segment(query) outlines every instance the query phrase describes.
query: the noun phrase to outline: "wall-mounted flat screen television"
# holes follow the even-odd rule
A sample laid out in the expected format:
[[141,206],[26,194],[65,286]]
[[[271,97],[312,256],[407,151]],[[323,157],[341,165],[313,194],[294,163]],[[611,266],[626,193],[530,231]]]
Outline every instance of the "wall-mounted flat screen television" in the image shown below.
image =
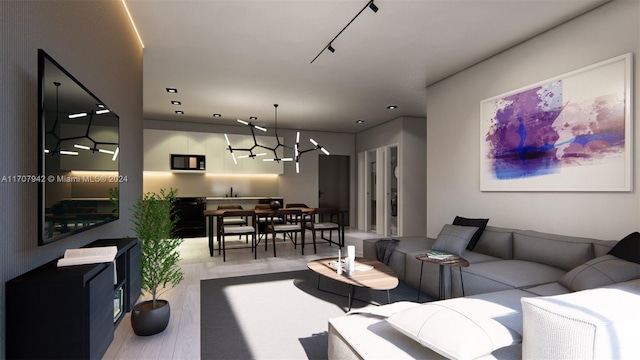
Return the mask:
[[119,172],[119,118],[108,105],[100,100],[43,50],[38,49],[38,77],[39,171],[36,181],[39,185],[39,245],[44,245],[69,236],[117,220],[119,215],[119,184],[124,181]]

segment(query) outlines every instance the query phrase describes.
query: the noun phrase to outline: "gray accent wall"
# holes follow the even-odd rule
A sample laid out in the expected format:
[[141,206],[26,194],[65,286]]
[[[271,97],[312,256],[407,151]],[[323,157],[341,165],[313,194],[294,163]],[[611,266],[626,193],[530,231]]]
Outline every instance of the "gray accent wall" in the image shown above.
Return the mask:
[[[638,66],[640,55],[640,1],[613,1],[557,27],[429,87],[427,94],[427,235],[435,237],[445,223],[451,223],[455,216],[490,218],[489,225],[605,239],[619,239],[631,232],[640,230],[640,156],[638,151],[640,138],[640,96],[640,73]],[[485,99],[566,73],[629,52],[634,52],[634,78],[631,85],[635,88],[633,104],[634,112],[633,118],[634,136],[633,191],[620,193],[606,192],[481,192],[479,175],[480,121],[480,102]]]
[[0,1],[2,45],[0,83],[0,108],[2,125],[0,133],[0,175],[38,174],[38,90],[37,49],[42,48],[120,116],[120,157],[121,175],[128,175],[128,181],[120,186],[120,219],[111,223],[44,246],[37,246],[38,193],[36,184],[0,183],[0,217],[1,221],[0,260],[2,286],[0,286],[0,358],[4,358],[5,320],[5,305],[4,282],[63,255],[64,249],[79,247],[99,238],[134,236],[130,221],[130,208],[142,189],[142,48],[120,1]]

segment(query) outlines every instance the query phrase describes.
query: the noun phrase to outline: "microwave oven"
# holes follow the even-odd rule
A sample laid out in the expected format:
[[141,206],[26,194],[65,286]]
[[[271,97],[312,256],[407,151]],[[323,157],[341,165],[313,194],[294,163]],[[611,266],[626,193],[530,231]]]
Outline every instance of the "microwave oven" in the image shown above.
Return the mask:
[[203,171],[206,169],[205,156],[203,155],[191,155],[171,154],[171,170],[180,170]]

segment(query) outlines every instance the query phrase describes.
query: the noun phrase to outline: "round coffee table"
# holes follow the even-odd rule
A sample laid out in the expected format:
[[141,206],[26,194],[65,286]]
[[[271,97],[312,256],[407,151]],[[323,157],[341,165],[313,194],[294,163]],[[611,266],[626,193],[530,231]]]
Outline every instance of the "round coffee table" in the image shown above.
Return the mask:
[[[396,288],[399,282],[395,272],[390,268],[377,260],[363,259],[355,259],[355,269],[352,276],[348,277],[345,270],[342,274],[337,274],[336,269],[330,265],[330,262],[338,260],[335,258],[327,258],[312,261],[307,264],[308,268],[321,276],[329,278],[349,285],[349,305],[348,310],[350,312],[356,287],[367,288],[375,290],[387,290],[388,301],[390,302],[389,290]],[[360,271],[358,267],[366,268],[367,267],[373,267],[368,270]],[[321,290],[320,285],[318,281],[318,289]]]

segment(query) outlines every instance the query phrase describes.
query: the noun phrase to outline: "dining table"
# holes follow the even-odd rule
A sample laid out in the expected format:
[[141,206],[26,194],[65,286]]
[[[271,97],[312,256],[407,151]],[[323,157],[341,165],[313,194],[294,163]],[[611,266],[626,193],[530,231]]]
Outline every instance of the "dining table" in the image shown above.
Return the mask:
[[[221,231],[218,230],[214,232],[214,229],[219,229],[216,227],[221,226],[222,222],[220,218],[224,213],[226,211],[232,211],[232,209],[208,209],[203,211],[208,223],[208,237],[210,256],[214,256],[214,236],[217,236],[218,245],[221,243]],[[317,208],[306,207],[300,208],[292,208],[294,207],[285,209],[299,210],[304,214],[312,215]],[[263,216],[267,216],[274,211],[270,209],[262,209],[253,209],[257,217]],[[305,239],[305,226],[306,216],[302,216],[302,247],[304,251]],[[341,226],[341,235],[344,240],[344,226]],[[340,211],[341,216],[347,212],[345,209]],[[221,250],[220,248],[219,248],[219,255]],[[341,218],[341,223],[343,223]]]

